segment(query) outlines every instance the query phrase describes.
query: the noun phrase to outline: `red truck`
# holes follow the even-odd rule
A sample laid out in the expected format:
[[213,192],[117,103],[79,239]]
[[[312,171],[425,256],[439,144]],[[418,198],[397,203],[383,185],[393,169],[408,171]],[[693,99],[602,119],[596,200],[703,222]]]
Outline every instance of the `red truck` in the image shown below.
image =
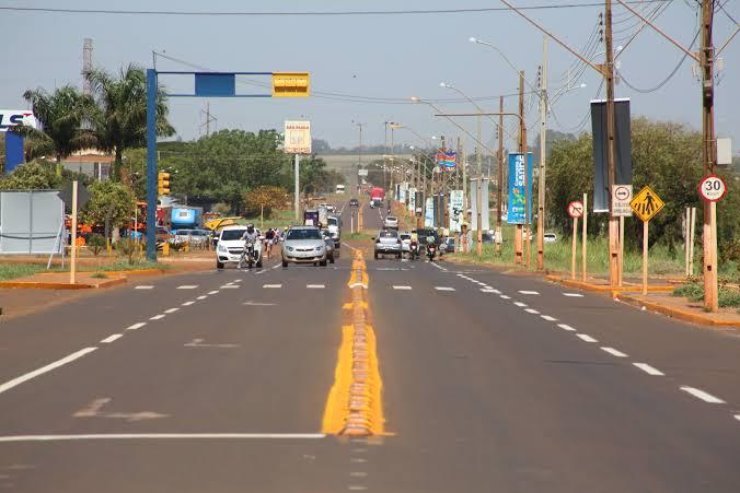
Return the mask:
[[371,207],[378,207],[382,206],[382,202],[385,197],[385,192],[383,188],[379,187],[373,187],[370,192],[370,203]]

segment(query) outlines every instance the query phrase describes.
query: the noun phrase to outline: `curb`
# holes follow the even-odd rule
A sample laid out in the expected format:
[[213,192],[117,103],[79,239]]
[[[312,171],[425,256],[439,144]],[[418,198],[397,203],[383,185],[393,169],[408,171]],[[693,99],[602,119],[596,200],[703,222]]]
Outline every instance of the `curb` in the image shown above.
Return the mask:
[[112,279],[98,283],[78,283],[74,284],[54,282],[13,281],[6,281],[0,282],[0,288],[29,289],[42,289],[65,290],[98,289],[111,287],[126,283],[126,278],[122,278]]
[[614,299],[634,306],[647,309],[673,318],[697,324],[706,325],[717,327],[736,328],[740,328],[740,322],[717,320],[711,318],[700,314],[647,301],[629,295],[617,294]]
[[[626,286],[613,288],[607,285],[600,285],[582,281],[567,279],[554,275],[546,275],[544,279],[571,287],[587,291],[605,293],[638,293],[642,291],[642,286]],[[662,293],[671,292],[676,288],[672,285],[654,285],[648,287],[648,292]]]
[[164,275],[174,271],[170,270],[158,269],[141,269],[139,270],[117,271],[100,271],[104,273],[104,274],[119,278],[126,278],[136,276],[143,276]]

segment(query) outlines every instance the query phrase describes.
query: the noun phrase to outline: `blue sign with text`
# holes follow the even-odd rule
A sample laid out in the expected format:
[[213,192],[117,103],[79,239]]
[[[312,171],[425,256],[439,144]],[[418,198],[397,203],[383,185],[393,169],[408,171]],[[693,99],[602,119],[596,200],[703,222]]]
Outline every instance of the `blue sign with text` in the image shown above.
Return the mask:
[[[533,157],[532,153],[528,153],[526,176],[526,183],[528,191],[525,188],[525,169],[523,155],[520,153],[509,153],[508,160],[508,206],[507,223],[512,224],[530,224],[532,217],[532,208],[531,204],[532,192],[533,170]],[[527,195],[530,199],[529,214],[527,214]]]

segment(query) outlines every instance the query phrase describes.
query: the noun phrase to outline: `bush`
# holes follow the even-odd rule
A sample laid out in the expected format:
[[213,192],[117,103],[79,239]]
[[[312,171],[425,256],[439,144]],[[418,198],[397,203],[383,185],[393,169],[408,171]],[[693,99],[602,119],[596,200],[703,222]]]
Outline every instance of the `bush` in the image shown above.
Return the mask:
[[718,300],[719,307],[740,307],[740,292],[728,289],[719,289]]
[[703,299],[704,295],[704,291],[703,286],[697,283],[689,283],[678,287],[673,291],[672,295],[675,296],[685,297],[693,301],[699,301]]
[[[698,283],[689,283],[675,289],[672,294],[674,296],[682,296],[687,298],[692,301],[702,301],[704,298],[704,290],[702,285]],[[718,293],[718,304],[720,308],[729,307],[740,307],[740,293],[736,290],[721,286],[720,285]]]
[[98,256],[99,254],[106,245],[106,241],[104,237],[99,234],[95,233],[88,236],[86,243],[92,252],[94,256]]
[[116,248],[120,255],[126,257],[130,266],[138,262],[138,256],[140,249],[140,244],[136,240],[129,238],[119,240],[116,244]]

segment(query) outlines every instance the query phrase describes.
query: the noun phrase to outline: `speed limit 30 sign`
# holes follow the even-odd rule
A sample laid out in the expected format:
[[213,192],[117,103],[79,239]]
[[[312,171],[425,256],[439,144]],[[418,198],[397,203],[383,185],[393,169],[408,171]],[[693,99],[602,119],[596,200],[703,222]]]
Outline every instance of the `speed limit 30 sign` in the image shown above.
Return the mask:
[[716,175],[707,175],[699,182],[698,191],[703,200],[707,202],[717,202],[723,198],[727,191],[726,185],[722,178]]

